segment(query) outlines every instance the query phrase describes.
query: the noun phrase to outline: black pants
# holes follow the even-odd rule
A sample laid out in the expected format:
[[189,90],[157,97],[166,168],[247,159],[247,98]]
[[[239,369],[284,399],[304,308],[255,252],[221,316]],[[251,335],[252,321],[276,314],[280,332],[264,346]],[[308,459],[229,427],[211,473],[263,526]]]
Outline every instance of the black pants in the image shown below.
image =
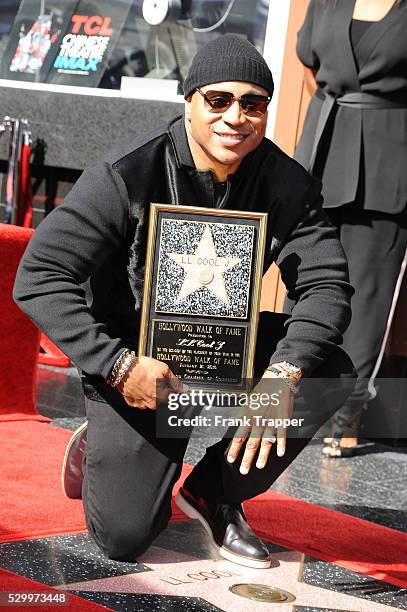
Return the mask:
[[[118,393],[106,385],[98,387],[99,398],[86,399],[87,418],[89,422],[85,466],[83,497],[88,529],[98,546],[112,559],[131,561],[147,549],[160,532],[166,527],[171,515],[170,504],[173,486],[180,476],[188,439],[158,439],[155,434],[155,411],[130,409]],[[337,349],[319,370],[314,373],[311,389],[304,387],[303,396],[296,399],[294,417],[313,416],[306,421],[307,425],[287,441],[287,449],[283,458],[278,458],[274,444],[265,469],[259,470],[253,464],[247,476],[240,475],[239,468],[244,449],[233,465],[226,461],[225,454],[234,430],[230,429],[222,440],[207,449],[204,457],[194,468],[186,483],[207,498],[230,503],[247,500],[267,490],[307,444],[323,422],[327,419],[343,404],[353,385],[354,371],[351,361],[341,349]],[[270,353],[283,334],[284,315],[273,315],[270,322],[268,349]]]
[[355,293],[352,299],[352,317],[350,325],[344,335],[343,348],[350,356],[358,373],[359,378],[354,391],[350,396],[341,412],[350,416],[366,402],[370,399],[367,384],[375,366],[380,351],[396,283],[407,244],[407,209],[395,216],[380,212],[357,209],[353,204],[333,209],[326,209],[332,224],[337,228],[338,234],[348,260],[350,281],[355,289]]

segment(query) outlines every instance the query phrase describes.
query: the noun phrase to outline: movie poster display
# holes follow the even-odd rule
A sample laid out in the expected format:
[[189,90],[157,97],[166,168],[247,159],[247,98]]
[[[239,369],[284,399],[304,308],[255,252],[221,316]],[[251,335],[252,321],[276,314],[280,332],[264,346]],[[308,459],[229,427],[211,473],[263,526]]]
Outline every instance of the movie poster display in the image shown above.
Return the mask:
[[46,0],[42,2],[30,0],[23,0],[15,19],[7,47],[1,62],[1,77],[10,79],[67,85],[97,87],[102,77],[127,17],[130,4],[128,0],[109,2],[105,0],[76,0],[71,2],[64,0]]
[[178,80],[178,93],[182,94],[182,84],[188,71],[191,59],[200,48],[215,38],[229,32],[245,36],[263,53],[270,0],[175,0],[171,2],[154,0],[22,0],[15,0],[10,10],[0,2],[0,78],[5,79],[66,85],[120,89],[123,76],[141,78]]

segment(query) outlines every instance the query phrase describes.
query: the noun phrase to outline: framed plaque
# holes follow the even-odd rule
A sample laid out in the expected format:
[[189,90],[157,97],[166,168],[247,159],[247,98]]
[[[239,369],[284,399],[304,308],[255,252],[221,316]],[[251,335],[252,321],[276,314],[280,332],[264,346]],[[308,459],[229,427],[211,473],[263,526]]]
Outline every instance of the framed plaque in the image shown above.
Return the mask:
[[139,346],[139,355],[146,355],[167,363],[176,376],[192,388],[207,389],[243,389],[252,378],[264,257],[267,213],[263,213],[161,204],[151,204]]

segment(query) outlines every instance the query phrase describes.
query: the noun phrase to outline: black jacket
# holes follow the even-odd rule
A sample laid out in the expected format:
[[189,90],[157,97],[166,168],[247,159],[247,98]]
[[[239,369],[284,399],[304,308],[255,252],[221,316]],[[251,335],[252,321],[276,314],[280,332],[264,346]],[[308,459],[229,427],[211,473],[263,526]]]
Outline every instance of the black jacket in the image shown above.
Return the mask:
[[[215,206],[213,175],[210,171],[199,171],[195,168],[188,145],[183,118],[179,117],[169,125],[109,153],[100,161],[86,169],[63,203],[43,221],[35,233],[21,262],[14,290],[14,299],[34,322],[88,375],[107,377],[123,346],[137,347],[150,202]],[[350,319],[350,297],[353,291],[348,281],[347,264],[339,242],[321,207],[320,183],[270,141],[265,138],[260,146],[245,158],[236,173],[230,177],[226,194],[221,205],[227,209],[268,211],[268,223],[265,270],[276,260],[290,296],[296,303],[287,325],[287,333],[272,356],[274,362],[285,360],[299,365],[307,374],[321,364],[340,341]],[[93,299],[87,300],[83,283],[89,279]]]

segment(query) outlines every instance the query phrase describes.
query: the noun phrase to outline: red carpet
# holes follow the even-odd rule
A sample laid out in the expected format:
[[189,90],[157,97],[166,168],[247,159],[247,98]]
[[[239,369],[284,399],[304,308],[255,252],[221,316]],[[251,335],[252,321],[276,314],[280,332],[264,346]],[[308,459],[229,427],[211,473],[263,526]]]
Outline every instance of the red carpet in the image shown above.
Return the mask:
[[81,501],[67,499],[63,496],[60,486],[60,470],[67,442],[71,436],[71,432],[45,424],[30,421],[25,423],[20,422],[0,423],[0,489],[2,497],[0,508],[0,541],[5,541],[49,534],[77,531],[85,528]]
[[0,568],[0,593],[33,593],[65,594],[70,597],[68,605],[61,606],[51,605],[34,605],[28,606],[20,605],[16,606],[1,606],[0,609],[5,610],[11,610],[15,607],[21,612],[32,612],[36,610],[43,612],[54,612],[57,610],[64,610],[86,612],[102,612],[111,609],[78,597],[72,594],[68,594],[43,584],[12,573]]
[[[268,492],[244,504],[251,524],[260,536],[283,546],[307,553],[318,558],[336,563],[349,569],[383,580],[400,587],[407,588],[407,534],[384,527],[341,513],[274,492]],[[59,481],[60,469],[66,443],[70,436],[70,432],[43,424],[32,422],[20,423],[0,423],[0,490],[2,494],[2,503],[0,507],[0,542],[61,533],[79,532],[85,529],[81,502],[67,499],[61,494]],[[173,505],[173,520],[186,520],[185,516]],[[174,494],[191,468],[185,464],[182,477],[175,488]]]
[[45,365],[48,365],[56,367],[69,367],[71,363],[70,359],[64,355],[64,353],[55,345],[43,334],[41,334],[40,339],[40,346],[41,350],[38,357],[38,363]]
[[0,223],[0,378],[0,421],[14,421],[30,419],[40,421],[50,421],[38,414],[35,404],[35,385],[36,367],[39,349],[40,332],[15,304],[12,298],[12,290],[18,265],[24,251],[34,230]]

